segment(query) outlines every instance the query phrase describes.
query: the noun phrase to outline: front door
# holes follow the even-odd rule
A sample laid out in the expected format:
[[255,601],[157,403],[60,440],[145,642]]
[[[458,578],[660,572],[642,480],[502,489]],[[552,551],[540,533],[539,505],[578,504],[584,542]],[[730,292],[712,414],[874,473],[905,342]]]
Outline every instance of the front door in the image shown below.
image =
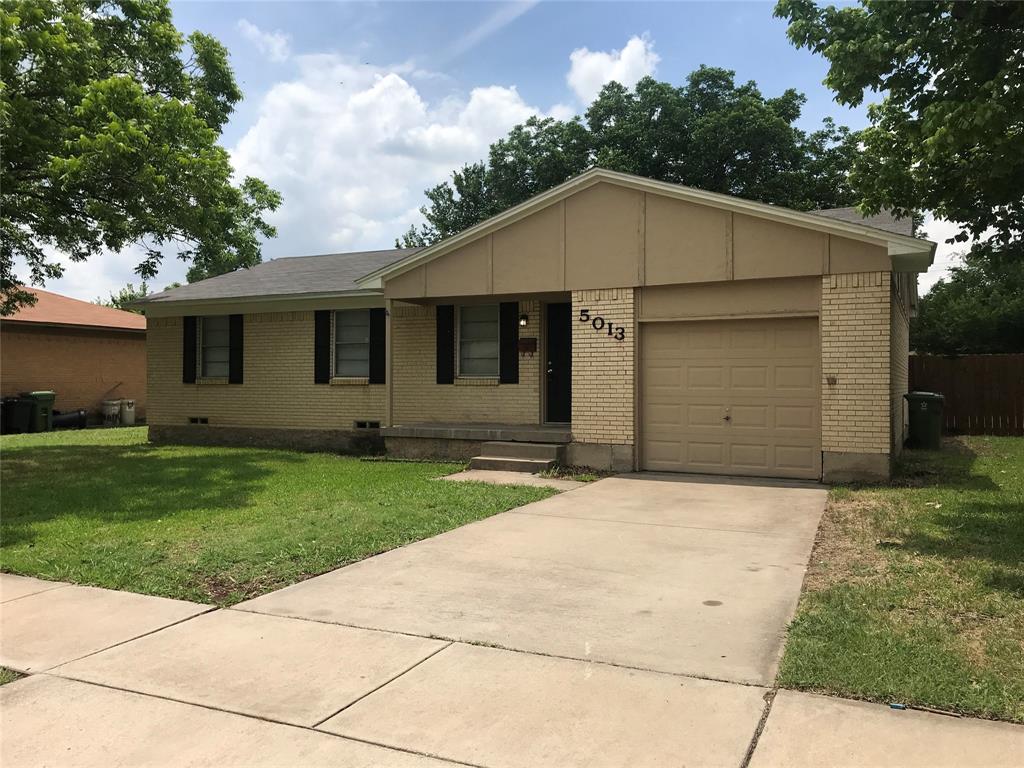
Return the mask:
[[550,423],[569,423],[571,419],[571,349],[572,345],[571,330],[571,303],[554,303],[547,305],[546,312],[546,409],[545,420]]

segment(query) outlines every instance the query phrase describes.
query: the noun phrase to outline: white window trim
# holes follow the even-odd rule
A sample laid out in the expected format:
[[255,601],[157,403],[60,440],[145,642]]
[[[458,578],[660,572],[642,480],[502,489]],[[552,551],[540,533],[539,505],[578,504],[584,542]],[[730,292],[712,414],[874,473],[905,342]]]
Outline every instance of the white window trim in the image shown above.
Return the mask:
[[205,347],[203,343],[203,328],[208,318],[213,317],[222,317],[229,318],[229,315],[203,315],[198,317],[197,328],[197,374],[196,379],[197,383],[224,383],[228,382],[230,375],[230,318],[228,321],[228,330],[229,336],[227,348],[228,352],[228,373],[220,376],[208,376],[204,374],[203,359]]
[[454,348],[455,360],[455,378],[460,379],[469,379],[481,381],[500,380],[501,362],[501,340],[500,303],[490,302],[484,304],[498,307],[498,330],[497,339],[499,351],[496,359],[497,371],[493,374],[479,374],[463,373],[461,369],[462,363],[461,345],[462,339],[462,311],[466,305],[457,305],[455,320],[455,344]]
[[367,375],[361,376],[339,375],[337,369],[337,347],[336,334],[338,313],[358,311],[365,311],[369,315],[369,308],[354,308],[352,309],[337,309],[331,311],[331,376],[330,383],[335,384],[368,384],[370,359],[372,355],[372,340],[368,335],[367,352]]

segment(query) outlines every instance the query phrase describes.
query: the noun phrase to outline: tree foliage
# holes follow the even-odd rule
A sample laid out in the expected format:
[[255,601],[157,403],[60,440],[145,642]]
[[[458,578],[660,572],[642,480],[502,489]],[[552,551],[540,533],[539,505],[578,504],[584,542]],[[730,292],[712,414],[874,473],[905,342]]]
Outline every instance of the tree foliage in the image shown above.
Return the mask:
[[260,238],[276,234],[263,215],[280,204],[280,195],[256,178],[247,178],[235,187],[228,153],[215,142],[241,95],[228,63],[227,50],[213,38],[197,32],[184,39],[173,25],[167,0],[0,0],[0,129],[3,135],[0,193],[0,313],[7,314],[32,297],[19,287],[25,281],[13,272],[18,261],[25,263],[30,281],[38,285],[63,273],[56,253],[78,262],[105,251],[140,246],[145,256],[135,271],[144,279],[154,277],[166,251],[191,262],[190,280],[260,262]]
[[567,121],[532,118],[490,146],[488,161],[466,165],[445,182],[425,191],[429,203],[421,209],[427,223],[404,234],[397,243],[406,247],[434,243],[559,184],[589,168],[597,166],[803,210],[851,205],[856,201],[846,175],[856,151],[856,135],[827,119],[820,130],[808,133],[795,126],[806,98],[791,88],[775,98],[766,98],[753,82],[737,84],[732,71],[702,66],[681,87],[644,77],[632,91],[614,82],[605,86],[583,116]]
[[856,155],[850,180],[868,213],[891,207],[897,215],[923,208],[963,226],[960,242],[993,228],[995,244],[1013,243],[1024,233],[1024,2],[958,2],[862,0],[862,7],[819,7],[811,0],[779,0],[775,14],[789,20],[788,36],[797,45],[822,54],[831,65],[825,82],[835,93],[839,103],[859,105],[868,90],[884,95],[880,103],[869,106],[870,127],[862,132],[863,151]]
[[939,281],[919,303],[918,316],[911,321],[911,345],[916,351],[941,354],[992,353],[1024,353],[1024,249],[1020,240],[1003,247],[989,241],[975,246],[964,256],[962,265],[953,268],[948,278]]
[[105,300],[101,297],[96,299],[93,303],[122,310],[143,314],[141,310],[128,306],[133,302],[146,297],[149,293],[149,288],[146,282],[142,281],[137,289],[134,284],[130,283],[123,287],[118,292],[111,292],[109,298]]

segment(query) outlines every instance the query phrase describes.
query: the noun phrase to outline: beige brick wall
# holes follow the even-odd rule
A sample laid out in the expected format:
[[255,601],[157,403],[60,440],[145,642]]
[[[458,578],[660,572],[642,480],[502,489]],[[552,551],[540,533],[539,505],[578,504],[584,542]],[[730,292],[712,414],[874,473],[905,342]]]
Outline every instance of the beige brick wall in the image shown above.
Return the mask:
[[519,384],[499,384],[496,379],[456,378],[455,384],[437,385],[436,380],[436,310],[434,306],[421,306],[396,302],[391,311],[393,391],[393,424],[398,425],[429,421],[497,422],[519,424],[537,424],[540,420],[540,365],[543,354],[540,327],[540,302],[524,301],[520,303],[520,313],[528,314],[528,325],[520,330],[520,338],[538,337],[538,351],[534,354],[519,354]]
[[244,318],[244,384],[182,384],[182,317],[149,318],[147,335],[149,398],[148,422],[154,425],[187,425],[189,417],[207,417],[211,425],[321,429],[349,429],[356,420],[384,420],[386,386],[362,384],[314,384],[314,328],[312,311],[248,314]]
[[[909,389],[909,331],[908,298],[905,294],[910,288],[907,279],[893,281],[891,296],[890,350],[891,366],[891,422],[893,456],[899,455],[902,451],[903,444],[906,434],[906,405],[903,396]],[[896,290],[899,284],[900,291]]]
[[890,348],[892,330],[890,320],[890,272],[863,272],[822,277],[821,328],[822,360],[822,450],[828,452],[890,454],[891,407]]
[[[573,291],[572,344],[572,431],[574,440],[586,443],[629,445],[634,444],[634,417],[635,353],[637,326],[635,315],[634,288]],[[608,323],[625,329],[624,342],[608,336],[607,329],[595,330],[592,324],[578,321],[582,308],[588,309],[591,317],[600,316]]]

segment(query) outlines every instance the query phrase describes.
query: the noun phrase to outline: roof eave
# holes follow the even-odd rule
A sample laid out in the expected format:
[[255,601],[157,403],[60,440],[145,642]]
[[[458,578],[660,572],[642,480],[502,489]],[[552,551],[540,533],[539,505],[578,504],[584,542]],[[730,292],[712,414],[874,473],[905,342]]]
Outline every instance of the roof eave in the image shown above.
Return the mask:
[[205,306],[220,304],[256,303],[280,301],[309,300],[325,300],[367,297],[381,294],[381,290],[367,289],[359,289],[349,291],[309,292],[257,295],[230,296],[211,298],[182,298],[176,299],[168,298],[153,300],[149,298],[131,302],[129,306],[137,306],[142,309],[149,307],[174,305]]

